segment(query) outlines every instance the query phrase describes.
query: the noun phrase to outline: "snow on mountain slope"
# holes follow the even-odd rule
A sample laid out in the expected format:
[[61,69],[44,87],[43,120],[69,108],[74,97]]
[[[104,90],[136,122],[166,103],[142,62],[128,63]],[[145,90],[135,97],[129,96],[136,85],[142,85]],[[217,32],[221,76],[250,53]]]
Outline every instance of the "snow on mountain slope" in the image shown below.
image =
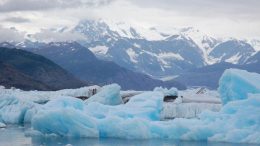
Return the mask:
[[146,28],[138,26],[135,26],[124,23],[107,23],[103,21],[91,21],[85,20],[75,27],[75,31],[82,33],[88,37],[87,41],[80,43],[87,47],[98,57],[102,59],[114,61],[118,64],[134,71],[142,72],[151,75],[155,77],[167,76],[177,74],[184,70],[192,68],[193,66],[197,66],[197,67],[206,65],[205,60],[202,55],[203,54],[201,50],[192,40],[187,37],[180,35],[171,35],[178,33],[176,29],[171,29],[167,34],[165,30],[156,28]]
[[208,56],[209,52],[211,52],[214,48],[220,41],[204,33],[197,29],[190,27],[186,28],[181,29],[180,34],[184,36],[194,42],[200,48],[203,53],[203,57],[204,57],[206,63],[209,64],[213,64],[216,62],[213,59]]
[[156,78],[178,75],[178,74],[195,67],[200,67],[221,62],[228,62],[236,64],[242,64],[249,58],[250,58],[255,51],[247,42],[234,39],[224,40],[216,39],[209,35],[191,27],[183,28],[177,28],[151,27],[139,26],[134,24],[130,24],[122,22],[114,22],[102,20],[97,21],[89,20],[83,20],[75,27],[75,31],[84,34],[89,40],[80,43],[89,48],[98,58],[112,61],[131,70],[148,74]]
[[225,42],[218,44],[209,54],[209,55],[217,60],[217,62],[227,62],[235,64],[243,64],[255,53],[255,49],[249,44],[244,41],[238,40],[236,40],[232,39],[234,40],[229,40]]
[[94,46],[96,47],[92,47],[88,48],[90,51],[97,55],[106,55],[108,51],[109,48],[106,46]]
[[[84,36],[85,40],[79,40],[80,44],[86,47],[100,59],[104,60],[113,61],[119,65],[136,72],[141,72],[152,76],[156,78],[160,78],[177,75],[193,68],[206,66],[222,62],[229,62],[235,64],[243,64],[255,54],[255,50],[260,50],[260,43],[257,39],[248,41],[239,41],[233,38],[229,39],[217,39],[201,31],[191,27],[183,28],[173,28],[175,27],[166,28],[162,26],[149,26],[137,24],[131,24],[123,22],[115,22],[104,20],[82,20],[70,31],[79,33]],[[27,41],[23,42],[11,44],[19,48],[40,48],[42,44],[36,41]],[[61,27],[63,28],[53,29],[54,32],[61,31],[68,28]]]
[[248,40],[247,43],[249,43],[255,50],[256,51],[260,51],[260,39],[251,39],[253,40]]

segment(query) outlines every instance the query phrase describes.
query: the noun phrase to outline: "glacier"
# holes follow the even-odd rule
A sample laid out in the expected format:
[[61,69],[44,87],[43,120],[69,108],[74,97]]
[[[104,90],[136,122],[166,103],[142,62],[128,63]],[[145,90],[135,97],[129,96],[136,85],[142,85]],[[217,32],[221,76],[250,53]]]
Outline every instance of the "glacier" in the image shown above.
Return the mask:
[[[122,104],[120,96],[120,87],[115,84],[109,85],[104,87],[96,94],[97,100],[91,99],[93,96],[84,101],[65,94],[66,95],[55,94],[59,96],[48,97],[48,103],[36,103],[34,99],[15,97],[13,93],[9,95],[3,93],[0,97],[0,122],[4,124],[20,124],[24,122],[31,123],[32,129],[46,135],[54,135],[73,137],[105,137],[132,139],[145,139],[158,138],[184,140],[193,140],[212,141],[242,143],[253,143],[260,144],[260,94],[258,91],[260,82],[256,82],[260,75],[240,70],[230,69],[225,72],[220,80],[219,91],[220,98],[223,102],[223,106],[218,106],[219,102],[216,98],[211,101],[207,96],[200,99],[185,99],[185,96],[190,95],[189,91],[180,91],[174,94],[184,95],[184,98],[178,97],[176,102],[168,103],[177,105],[179,110],[171,114],[176,114],[176,118],[169,120],[162,120],[161,115],[165,107],[163,100],[164,96],[169,93],[168,89],[158,88],[153,91],[144,91],[139,94],[132,97],[126,104]],[[210,104],[200,103],[204,101],[208,101],[217,107],[208,107]],[[191,111],[196,112],[196,117],[190,118]],[[215,95],[216,93],[210,91],[209,95]],[[187,119],[179,115],[187,115]],[[204,95],[195,95],[199,97]],[[112,100],[108,102],[107,98]],[[188,103],[191,101],[195,103]]]

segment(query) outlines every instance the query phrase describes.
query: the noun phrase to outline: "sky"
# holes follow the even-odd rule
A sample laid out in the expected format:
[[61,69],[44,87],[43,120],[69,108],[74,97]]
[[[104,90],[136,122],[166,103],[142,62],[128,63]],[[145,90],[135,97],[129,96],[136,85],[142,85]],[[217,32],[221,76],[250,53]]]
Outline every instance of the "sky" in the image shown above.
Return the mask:
[[[6,39],[12,39],[21,40],[25,34],[36,34],[40,37],[48,37],[48,35],[54,35],[49,29],[67,26],[65,27],[73,28],[80,20],[87,19],[102,19],[117,22],[123,22],[135,25],[139,25],[145,27],[151,27],[155,26],[169,29],[175,27],[179,28],[186,27],[194,27],[210,35],[217,37],[221,37],[252,38],[259,38],[260,34],[260,0],[0,0],[0,33],[5,35],[0,36],[0,41]],[[73,38],[81,38],[76,34],[66,34],[66,36]],[[55,35],[58,39],[67,39],[63,36]]]

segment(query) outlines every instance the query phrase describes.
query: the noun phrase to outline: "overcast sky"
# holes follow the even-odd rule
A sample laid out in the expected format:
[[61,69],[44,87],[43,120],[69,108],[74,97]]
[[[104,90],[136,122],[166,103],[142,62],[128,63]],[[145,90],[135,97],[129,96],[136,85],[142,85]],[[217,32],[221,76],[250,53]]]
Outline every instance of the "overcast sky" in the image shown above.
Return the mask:
[[46,33],[49,28],[52,28],[64,26],[72,27],[78,23],[81,19],[104,19],[114,21],[121,21],[146,27],[158,26],[167,28],[174,27],[194,27],[204,32],[214,36],[221,37],[254,38],[260,38],[260,0],[0,0],[0,33],[2,34],[8,32],[7,28],[12,28],[12,35],[18,38],[22,37],[17,32],[22,30],[22,34],[26,33],[36,33],[42,30]]

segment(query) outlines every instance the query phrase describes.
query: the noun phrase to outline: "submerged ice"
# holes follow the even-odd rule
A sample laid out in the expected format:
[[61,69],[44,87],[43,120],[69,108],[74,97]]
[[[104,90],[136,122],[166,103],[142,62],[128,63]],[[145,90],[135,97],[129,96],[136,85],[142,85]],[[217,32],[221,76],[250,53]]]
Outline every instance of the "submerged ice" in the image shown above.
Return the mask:
[[[54,134],[62,136],[85,137],[110,137],[134,139],[162,138],[188,140],[199,140],[214,141],[248,143],[260,143],[260,97],[259,90],[260,82],[255,81],[260,78],[260,75],[239,70],[230,69],[226,71],[223,75],[220,81],[219,91],[223,105],[219,112],[216,106],[216,112],[210,108],[211,111],[202,111],[202,113],[197,115],[198,118],[189,119],[183,118],[176,118],[172,120],[165,121],[161,121],[161,114],[164,108],[163,98],[170,93],[172,95],[173,93],[180,94],[173,90],[168,91],[167,89],[159,88],[149,92],[144,92],[131,98],[126,104],[121,104],[122,100],[119,93],[120,89],[117,85],[110,85],[102,88],[99,93],[94,96],[85,101],[73,97],[66,94],[48,98],[49,102],[45,104],[40,104],[36,103],[32,100],[18,98],[14,96],[1,96],[0,101],[0,122],[7,124],[10,123],[19,123],[27,121],[31,123],[33,129],[44,134]],[[180,109],[177,115],[192,110],[186,107],[196,107],[197,103],[191,103],[194,105],[185,106],[187,99],[171,104],[178,104]],[[207,98],[196,100],[192,100],[198,103],[210,100]],[[213,104],[219,103],[217,99],[209,101]],[[208,109],[206,104],[202,109]]]

